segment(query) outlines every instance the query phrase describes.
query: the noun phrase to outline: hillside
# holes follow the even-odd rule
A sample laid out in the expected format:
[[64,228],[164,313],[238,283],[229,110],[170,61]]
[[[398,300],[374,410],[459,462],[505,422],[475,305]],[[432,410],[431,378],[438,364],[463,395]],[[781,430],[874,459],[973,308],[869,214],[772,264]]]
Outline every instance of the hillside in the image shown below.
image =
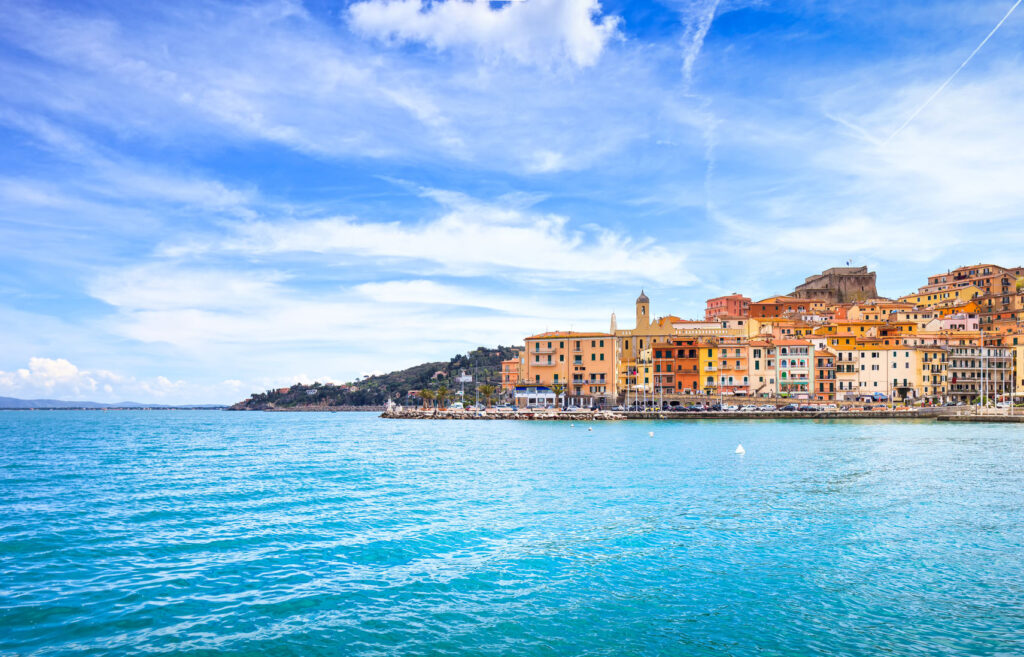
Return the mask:
[[343,385],[314,383],[309,385],[296,384],[289,387],[252,394],[249,398],[231,406],[230,410],[266,410],[271,409],[369,407],[382,406],[390,398],[399,403],[409,403],[408,392],[444,385],[453,390],[459,390],[460,384],[454,379],[463,371],[473,376],[473,382],[465,385],[467,399],[471,398],[476,385],[485,383],[496,384],[500,382],[501,361],[515,357],[517,347],[499,346],[495,348],[480,347],[466,354],[456,355],[448,361],[430,362],[381,375],[371,376]]

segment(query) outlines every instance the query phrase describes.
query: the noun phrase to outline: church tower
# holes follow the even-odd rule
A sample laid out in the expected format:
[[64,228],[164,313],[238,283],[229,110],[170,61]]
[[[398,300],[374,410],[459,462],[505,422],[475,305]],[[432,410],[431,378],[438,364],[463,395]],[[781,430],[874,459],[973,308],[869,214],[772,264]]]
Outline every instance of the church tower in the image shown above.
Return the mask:
[[643,328],[645,329],[650,326],[650,301],[642,289],[640,296],[636,299],[636,328],[639,329]]

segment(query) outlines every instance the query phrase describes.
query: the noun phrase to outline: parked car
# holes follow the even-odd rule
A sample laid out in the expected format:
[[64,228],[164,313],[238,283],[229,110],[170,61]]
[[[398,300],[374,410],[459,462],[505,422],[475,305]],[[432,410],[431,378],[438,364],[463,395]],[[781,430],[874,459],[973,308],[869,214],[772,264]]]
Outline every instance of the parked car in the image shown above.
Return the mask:
[[727,404],[723,406],[722,405],[721,410],[729,412],[734,412],[739,410],[739,407],[735,405],[729,404]]
[[786,405],[777,410],[779,410],[789,412],[796,411],[800,408],[795,404],[786,404]]
[[462,402],[454,402],[449,406],[448,410],[463,410],[464,406]]
[[758,406],[748,404],[740,407],[740,412],[755,412],[760,410]]
[[778,410],[776,406],[771,404],[764,404],[759,407],[758,406],[758,410],[763,411],[769,411],[769,412]]

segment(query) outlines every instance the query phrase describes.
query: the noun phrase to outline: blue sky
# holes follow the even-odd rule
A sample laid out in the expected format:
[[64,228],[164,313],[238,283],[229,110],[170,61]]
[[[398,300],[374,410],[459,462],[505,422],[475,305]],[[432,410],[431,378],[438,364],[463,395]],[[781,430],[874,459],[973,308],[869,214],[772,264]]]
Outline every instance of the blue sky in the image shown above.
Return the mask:
[[314,379],[344,381],[551,329],[606,329],[611,311],[628,319],[639,288],[646,288],[657,314],[701,316],[705,298],[738,290],[756,298],[789,291],[807,275],[849,260],[877,269],[880,293],[894,296],[916,289],[930,273],[978,261],[1019,266],[1024,242],[1024,79],[1021,75],[1024,9],[1014,12],[945,89],[893,136],[999,23],[1014,2],[789,1],[779,2],[532,0],[486,4],[397,0],[224,3],[20,2],[0,5],[0,395],[165,402],[230,402],[267,387]]

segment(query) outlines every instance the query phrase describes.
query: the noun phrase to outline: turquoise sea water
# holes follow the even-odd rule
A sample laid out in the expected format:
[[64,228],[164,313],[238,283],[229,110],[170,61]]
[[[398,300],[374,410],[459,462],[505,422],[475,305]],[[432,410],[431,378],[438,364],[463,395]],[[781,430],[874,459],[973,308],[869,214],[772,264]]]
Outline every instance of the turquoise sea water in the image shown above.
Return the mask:
[[[588,425],[561,423],[387,421],[370,414],[281,414],[210,412],[0,412],[0,655],[117,654],[306,655],[1024,655],[1024,430],[1018,427],[927,423],[766,421],[617,422]],[[732,453],[742,441],[746,456]]]

